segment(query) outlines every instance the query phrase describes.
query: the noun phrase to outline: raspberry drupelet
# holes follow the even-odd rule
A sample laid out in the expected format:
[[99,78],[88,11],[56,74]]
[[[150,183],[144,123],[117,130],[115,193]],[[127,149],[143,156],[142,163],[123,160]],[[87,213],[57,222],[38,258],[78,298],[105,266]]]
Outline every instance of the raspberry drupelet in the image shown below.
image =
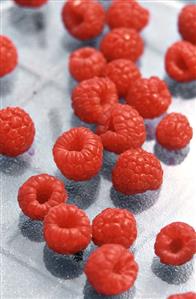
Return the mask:
[[14,0],[16,4],[20,5],[21,6],[32,8],[37,8],[47,3],[49,1],[47,0]]
[[136,239],[137,235],[137,230],[136,221],[134,215],[126,209],[114,208],[107,208],[95,217],[92,224],[92,233],[93,241],[96,245],[100,246],[104,244],[119,244],[125,247],[125,248],[129,248],[133,243]]
[[97,37],[102,31],[104,27],[105,21],[105,12],[101,4],[96,0],[68,0],[65,4],[62,11],[62,18],[64,25],[70,34],[74,37],[81,40],[86,40]]
[[97,249],[91,254],[86,263],[84,271],[90,283],[95,289],[98,293],[109,296],[112,295],[116,295],[126,291],[127,290],[132,287],[137,277],[138,270],[138,266],[134,259],[134,255],[122,246],[117,244],[105,244]]
[[144,121],[143,119],[135,109],[128,105],[116,104],[113,108],[110,116],[105,124],[98,126],[96,132],[101,138],[104,148],[109,151],[119,154],[131,148],[141,147],[144,142],[145,142],[146,136]]
[[149,190],[155,190],[159,189],[162,183],[163,177],[163,171],[161,165],[159,161],[153,154],[146,151],[140,148],[136,149],[131,149],[121,154],[118,159],[113,169],[112,174],[112,180],[114,187],[117,191],[122,193],[126,195],[133,195],[138,193],[142,193]]
[[41,174],[30,177],[21,187],[18,192],[18,199],[19,205],[25,215],[26,215],[32,219],[37,220],[43,220],[46,215],[50,209],[50,208],[66,201],[68,197],[67,192],[64,186],[63,182],[52,176],[47,174]]
[[186,292],[188,293],[184,293],[172,295],[167,298],[168,299],[196,299],[196,293],[192,292]]
[[85,47],[79,49],[75,51],[70,55],[69,62],[69,69],[72,76],[75,80],[80,81],[81,81],[93,78],[93,77],[97,77],[101,76],[106,65],[106,61],[102,53],[99,51],[93,48],[89,47]]
[[182,82],[189,82],[195,80],[196,80],[196,46],[195,46],[188,42],[184,41],[178,41],[169,47],[166,53],[165,60],[165,67],[168,74],[171,78],[177,81]]
[[157,77],[151,77],[148,79],[140,78],[131,84],[129,90],[128,94],[126,98],[127,103],[136,109],[142,117],[149,119],[158,117],[168,110],[168,108],[171,103],[172,98],[169,90],[165,82]]
[[193,256],[196,252],[196,233],[194,229],[189,225],[183,222],[174,222],[161,229],[156,238],[156,241],[154,247],[156,256],[159,256],[161,262],[165,264],[173,265],[178,266],[183,264],[191,260]]
[[2,77],[12,72],[16,67],[18,63],[18,55],[17,50],[15,46],[11,40],[7,37],[2,35],[0,35],[0,73],[0,77]]
[[123,28],[117,28],[112,30],[103,37],[100,44],[100,49],[104,55],[107,60],[109,61],[117,59],[128,59],[134,62],[137,61],[142,54],[144,49],[144,44],[142,39],[137,31],[133,29],[127,28],[121,27]]
[[48,213],[44,219],[44,237],[49,248],[56,252],[60,254],[74,254],[79,252],[83,250],[87,247],[91,240],[91,228],[90,221],[85,212],[74,205],[69,205],[63,203],[50,209]]
[[54,160],[57,166],[62,173],[65,177],[71,180],[80,181],[88,180],[97,175],[100,170],[102,165],[103,147],[100,137],[95,134],[90,130],[86,128],[82,127],[73,128],[68,131],[63,133],[57,140],[53,148],[53,154]]
[[76,115],[82,120],[86,122],[91,123],[101,124],[105,122],[110,114],[112,108],[114,104],[118,103],[118,96],[115,84],[108,78],[101,78],[95,77],[88,80],[83,81],[77,85],[74,89],[72,93],[72,106]]
[[31,146],[33,142],[35,134],[35,129],[34,124],[29,114],[22,109],[18,107],[9,107],[0,110],[0,154],[12,157],[15,157],[27,151]]
[[192,138],[193,134],[193,131],[186,116],[180,113],[170,113],[163,118],[158,125],[156,129],[156,137],[159,144],[169,150],[178,150],[182,149],[187,146]]
[[138,31],[140,31],[148,24],[149,20],[149,11],[145,8],[140,5],[137,1],[133,0],[128,0],[124,1],[120,0],[113,0],[111,5],[108,10],[106,14],[106,20],[110,28],[112,29],[120,27],[132,28]]
[[190,4],[185,6],[184,6],[179,15],[178,22],[178,26],[179,32],[184,40],[191,42],[191,43],[196,45],[196,4]]
[[107,64],[106,66],[103,74],[111,79],[115,84],[116,85],[119,96],[126,96],[130,87],[131,83],[133,83],[138,79],[141,77],[140,71],[139,70],[135,64],[131,61],[126,59],[116,59]]

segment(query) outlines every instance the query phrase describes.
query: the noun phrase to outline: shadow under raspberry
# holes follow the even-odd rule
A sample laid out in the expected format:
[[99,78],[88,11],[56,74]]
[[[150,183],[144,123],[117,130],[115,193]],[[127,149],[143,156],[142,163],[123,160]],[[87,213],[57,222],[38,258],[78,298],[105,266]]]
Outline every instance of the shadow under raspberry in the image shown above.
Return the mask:
[[6,94],[11,94],[12,91],[14,87],[16,81],[16,77],[18,74],[17,69],[15,70],[10,74],[9,74],[2,78],[0,78],[0,96],[2,97],[8,95]]
[[75,278],[79,276],[83,273],[84,262],[82,257],[82,253],[79,253],[75,255],[63,255],[56,253],[50,249],[49,249],[47,245],[45,245],[43,253],[43,258],[45,265],[47,269],[52,275],[56,277],[65,279],[67,280]]
[[168,149],[162,147],[159,143],[156,143],[154,146],[154,152],[158,159],[160,160],[167,165],[177,165],[183,162],[184,160],[187,156],[190,150],[189,145],[184,148],[180,150],[171,150],[173,151],[167,150]]
[[0,156],[0,174],[1,172],[3,173],[10,176],[18,176],[22,175],[25,171],[30,165],[30,158],[28,152],[26,155],[26,153],[17,157],[9,157],[1,155]]
[[92,131],[94,132],[96,128],[96,126],[92,124],[87,123],[82,121],[73,113],[71,119],[71,126],[74,127],[84,127],[88,128]]
[[20,213],[18,226],[23,236],[35,242],[42,242],[44,241],[43,232],[43,223],[40,221],[33,220],[23,214],[21,214]]
[[153,260],[151,267],[153,273],[162,280],[168,283],[169,284],[179,285],[187,282],[192,274],[193,272],[193,262],[192,260],[183,265],[179,266],[175,266],[163,264],[161,263],[159,258],[158,257],[154,257]]
[[101,171],[101,175],[106,179],[110,181],[112,180],[112,170],[117,160],[118,157],[119,156],[111,152],[105,150],[103,156],[103,165]]
[[121,193],[116,191],[114,187],[111,187],[110,194],[111,199],[114,205],[114,206],[130,210],[133,214],[138,214],[148,209],[154,205],[158,199],[160,193],[160,189],[153,191],[146,191],[146,192],[133,195],[125,195]]
[[166,114],[165,113],[163,114],[159,117],[152,119],[146,119],[144,120],[146,131],[146,140],[149,141],[154,140],[156,135],[156,128],[159,123],[161,120]]
[[135,287],[132,288],[127,291],[122,293],[122,294],[110,296],[103,295],[96,292],[96,290],[92,287],[88,281],[86,281],[86,283],[84,287],[83,293],[84,295],[84,299],[133,299],[135,295]]
[[66,179],[63,175],[58,172],[57,172],[56,176],[65,183],[65,188],[67,189],[69,197],[68,198],[68,203],[70,204],[74,204],[80,208],[82,209],[86,209],[96,201],[97,197],[100,187],[100,175],[98,175],[87,181],[81,181],[77,182],[70,180]]
[[196,80],[192,81],[193,82],[181,83],[173,80],[167,76],[166,76],[164,80],[165,80],[170,90],[171,94],[175,97],[180,97],[184,99],[192,99],[196,97]]

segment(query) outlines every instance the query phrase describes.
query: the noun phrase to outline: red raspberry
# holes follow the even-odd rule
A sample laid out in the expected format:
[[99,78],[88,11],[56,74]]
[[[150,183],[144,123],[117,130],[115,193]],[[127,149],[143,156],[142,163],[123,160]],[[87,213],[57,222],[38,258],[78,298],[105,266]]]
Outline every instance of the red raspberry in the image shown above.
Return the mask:
[[163,177],[163,171],[160,163],[158,159],[151,153],[149,153],[140,148],[136,149],[131,149],[125,152],[120,155],[112,172],[112,181],[114,186],[116,190],[124,194],[129,195],[140,193],[142,193],[148,190],[156,190],[161,186]]
[[39,7],[47,3],[49,1],[47,0],[14,0],[16,4],[17,4],[21,6],[29,7],[34,8]]
[[34,124],[29,114],[22,109],[18,107],[9,107],[0,110],[0,154],[8,156],[15,157],[23,153],[29,149],[33,143],[35,132]]
[[122,246],[117,244],[105,244],[94,251],[90,256],[85,266],[84,272],[87,276],[88,280],[96,290],[97,292],[107,296],[119,294],[127,290],[132,287],[136,279],[138,271],[138,266],[134,259],[134,255]]
[[91,241],[91,227],[89,219],[83,210],[80,209],[74,205],[68,205],[63,203],[50,209],[48,213],[44,219],[44,237],[49,248],[60,254],[74,254],[85,249]]
[[98,126],[97,130],[97,134],[99,134],[102,140],[103,145],[106,150],[119,154],[133,147],[134,148],[140,147],[144,143],[146,136],[144,121],[143,119],[135,109],[128,105],[116,104],[113,109],[110,117],[108,121],[103,126]]
[[171,103],[172,98],[168,88],[165,82],[157,77],[152,77],[148,79],[141,78],[131,84],[128,94],[126,98],[127,103],[132,106],[145,118],[154,118],[159,116],[165,112],[168,108]]
[[95,217],[92,224],[92,231],[93,241],[96,245],[101,246],[101,245],[110,243],[113,244],[119,244],[127,248],[131,246],[135,240],[137,236],[137,232],[136,221],[134,215],[126,209],[112,208],[107,208]]
[[156,137],[158,141],[161,145],[169,150],[178,150],[184,148],[190,141],[193,135],[193,133],[192,128],[191,128],[187,118],[183,115],[179,113],[170,113],[161,120],[157,127],[156,132]]
[[110,78],[115,84],[116,85],[119,96],[126,96],[130,86],[130,84],[136,80],[141,77],[140,71],[132,61],[124,59],[116,59],[118,60],[114,60],[107,64],[104,73],[104,75]]
[[85,40],[93,38],[99,35],[102,31],[104,26],[105,20],[105,13],[103,8],[101,4],[95,0],[68,0],[65,4],[62,11],[62,18],[64,25],[67,29],[71,35],[78,39]]
[[106,64],[106,60],[101,52],[93,48],[89,47],[85,47],[75,51],[70,55],[69,64],[69,69],[71,74],[77,81],[81,81],[85,80],[98,76],[98,77],[102,75],[104,68]]
[[156,241],[154,247],[156,255],[160,257],[160,261],[165,264],[174,265],[178,266],[183,264],[191,260],[193,256],[196,252],[196,233],[194,229],[189,225],[185,223],[181,222],[174,222],[161,229],[156,238]]
[[62,134],[57,140],[53,148],[53,152],[54,160],[57,166],[66,178],[73,180],[78,181],[88,180],[97,174],[101,168],[102,164],[103,148],[100,137],[95,134],[87,128],[80,127],[78,128],[74,128]]
[[184,6],[184,7],[181,11],[179,16],[178,23],[179,31],[183,38],[183,39],[188,41],[196,45],[196,5],[193,4],[191,5],[192,4]]
[[2,77],[13,71],[18,63],[18,57],[17,50],[15,46],[9,38],[5,36],[0,35],[0,58],[1,56],[0,63],[0,77]]
[[171,78],[177,81],[182,82],[186,82],[196,80],[196,46],[195,46],[188,42],[184,41],[180,41],[175,43],[167,50],[167,52],[165,58],[165,67],[168,74]]
[[76,115],[82,120],[89,123],[94,123],[101,124],[105,122],[110,114],[111,109],[118,101],[118,96],[115,84],[111,80],[107,78],[101,78],[96,77],[82,82],[77,86],[76,86],[72,93],[72,106]]
[[109,61],[121,58],[132,60],[134,62],[142,55],[144,46],[142,38],[140,36],[136,30],[128,28],[116,28],[111,31],[104,36],[101,42],[100,47],[101,50],[108,61]]
[[169,296],[168,299],[196,299],[196,293],[190,292],[186,292],[188,293],[177,294]]
[[62,182],[56,178],[47,174],[41,174],[34,176],[30,177],[20,188],[18,194],[18,199],[19,205],[22,210],[24,214],[33,219],[38,220],[43,220],[45,216],[48,212],[50,208],[59,204],[66,201],[68,197],[67,193]]
[[143,7],[137,2],[134,0],[128,0],[124,1],[120,0],[113,0],[113,1],[107,12],[106,16],[106,20],[108,24],[111,29],[121,27],[132,28],[138,31],[142,30],[148,23],[149,19],[149,11]]

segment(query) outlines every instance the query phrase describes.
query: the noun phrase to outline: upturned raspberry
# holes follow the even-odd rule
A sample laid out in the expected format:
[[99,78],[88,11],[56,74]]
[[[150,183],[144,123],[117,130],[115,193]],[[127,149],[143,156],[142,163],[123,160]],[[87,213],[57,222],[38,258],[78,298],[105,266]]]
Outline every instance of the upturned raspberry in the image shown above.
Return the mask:
[[17,50],[15,46],[11,40],[8,37],[0,35],[0,58],[1,56],[0,63],[0,77],[2,77],[8,74],[13,71],[16,67],[18,63],[18,57]]
[[127,103],[136,109],[142,117],[151,119],[159,116],[165,112],[168,108],[171,103],[172,98],[169,90],[165,82],[157,77],[152,77],[148,79],[141,78],[132,83],[129,90],[128,94],[126,98]]
[[49,1],[47,0],[14,0],[16,4],[17,4],[21,6],[33,8],[36,8],[41,6],[47,3]]
[[53,154],[54,160],[57,166],[65,177],[71,180],[80,181],[87,180],[91,178],[97,174],[101,168],[102,164],[103,148],[100,137],[95,134],[90,130],[83,127],[74,128],[62,134],[57,140],[53,148]]
[[116,59],[107,64],[104,71],[104,75],[110,78],[115,84],[116,85],[119,96],[126,96],[130,87],[131,84],[141,77],[140,71],[139,70],[135,64],[131,61],[126,59]]
[[78,80],[76,81],[81,81],[89,79],[97,76],[97,77],[101,76],[106,65],[106,61],[102,53],[99,51],[93,48],[89,47],[85,47],[75,51],[70,55],[69,62],[69,68],[70,72],[74,79]]
[[121,245],[113,244],[105,244],[97,249],[91,254],[86,263],[84,271],[90,283],[95,289],[99,293],[110,296],[119,294],[127,290],[132,287],[137,277],[138,270],[138,266],[134,259],[134,255]]
[[115,84],[108,78],[101,78],[95,77],[88,80],[83,81],[75,87],[72,93],[72,106],[76,115],[82,120],[86,122],[91,123],[101,124],[105,122],[110,114],[111,109],[118,101],[118,96]]
[[114,186],[116,190],[126,195],[130,195],[144,192],[148,190],[156,190],[161,186],[163,178],[163,171],[160,163],[158,159],[151,153],[149,153],[140,148],[136,149],[131,149],[121,154],[118,159],[113,169],[112,174],[112,181]]
[[184,41],[180,41],[175,43],[167,50],[165,58],[165,67],[168,74],[171,78],[177,81],[182,82],[187,82],[191,81],[196,80],[196,46],[195,46],[188,42]]
[[191,260],[193,256],[196,252],[196,233],[194,229],[189,225],[183,222],[174,222],[161,229],[156,238],[156,241],[154,247],[156,255],[160,257],[160,261],[165,264],[174,265],[178,266],[183,264]]
[[35,133],[35,129],[34,124],[29,114],[22,109],[18,107],[9,107],[0,110],[0,154],[8,156],[15,157],[27,151],[31,146],[33,142]]
[[90,221],[85,212],[74,205],[69,205],[63,203],[50,209],[48,213],[44,219],[44,237],[49,248],[60,254],[74,254],[85,249],[91,241],[91,228]]
[[137,31],[133,29],[127,28],[116,28],[111,31],[104,36],[100,44],[100,49],[108,61],[109,61],[122,58],[132,60],[133,62],[137,61],[140,56],[142,55],[144,47],[144,44],[142,39]]
[[68,197],[67,192],[65,189],[63,182],[54,177],[47,174],[40,174],[35,176],[30,177],[20,188],[18,194],[18,199],[19,205],[25,215],[26,215],[32,219],[39,220],[43,220],[46,215],[50,209],[50,208],[66,201]]
[[93,38],[99,35],[102,31],[104,26],[105,20],[105,12],[102,6],[98,1],[94,0],[68,0],[65,4],[62,11],[62,18],[64,25],[67,29],[70,34],[76,38],[81,40],[85,40]]
[[188,120],[183,114],[179,113],[170,113],[163,118],[158,125],[156,129],[156,136],[157,140],[161,145],[169,150],[178,150],[183,148],[187,145],[188,145],[193,135],[193,132]]
[[111,5],[108,10],[106,14],[106,20],[108,24],[111,29],[121,27],[132,28],[138,31],[140,31],[148,24],[149,20],[149,12],[146,8],[142,7],[139,3],[134,0],[128,0],[124,1],[120,0],[113,0]]
[[135,240],[137,236],[137,232],[136,221],[134,215],[126,209],[112,208],[107,208],[95,217],[92,224],[92,233],[93,241],[96,245],[100,246],[104,244],[119,244],[127,248],[131,246]]
[[186,292],[188,293],[184,293],[172,295],[167,298],[168,299],[196,299],[196,293],[190,292]]
[[111,115],[106,123],[97,127],[96,133],[100,135],[104,148],[109,151],[119,154],[131,148],[141,147],[145,140],[146,136],[144,121],[143,119],[135,109],[128,105],[116,104],[112,110]]
[[178,25],[179,31],[183,39],[188,41],[196,45],[196,4],[191,4],[184,6],[179,15],[178,21]]

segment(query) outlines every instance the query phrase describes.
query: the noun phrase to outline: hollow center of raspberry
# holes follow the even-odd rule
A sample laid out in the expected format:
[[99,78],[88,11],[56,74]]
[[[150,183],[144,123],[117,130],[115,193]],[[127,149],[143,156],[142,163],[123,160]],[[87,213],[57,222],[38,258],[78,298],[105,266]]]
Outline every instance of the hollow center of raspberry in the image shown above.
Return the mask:
[[49,200],[52,194],[52,188],[49,186],[40,186],[37,191],[37,201],[41,204],[43,204]]
[[83,16],[79,14],[74,13],[73,15],[72,13],[72,23],[74,27],[78,27],[84,20]]
[[70,151],[75,151],[79,152],[83,149],[83,145],[84,146],[82,141],[78,138],[79,139],[76,139],[71,142],[70,143],[68,149]]
[[120,274],[121,272],[121,264],[117,262],[114,266],[113,268],[113,272],[117,274]]
[[92,54],[92,50],[90,49],[86,49],[80,53],[80,57],[84,59],[89,58]]
[[180,251],[182,249],[183,245],[183,243],[181,239],[177,239],[173,240],[170,244],[170,249],[172,253],[176,253]]
[[66,217],[59,217],[58,222],[58,226],[63,229],[64,228],[68,229],[71,228],[78,227],[79,223],[78,222],[78,218],[74,215],[69,215],[67,216],[66,214]]
[[177,65],[180,70],[185,71],[188,69],[188,68],[183,58],[181,57],[180,56],[177,60]]

